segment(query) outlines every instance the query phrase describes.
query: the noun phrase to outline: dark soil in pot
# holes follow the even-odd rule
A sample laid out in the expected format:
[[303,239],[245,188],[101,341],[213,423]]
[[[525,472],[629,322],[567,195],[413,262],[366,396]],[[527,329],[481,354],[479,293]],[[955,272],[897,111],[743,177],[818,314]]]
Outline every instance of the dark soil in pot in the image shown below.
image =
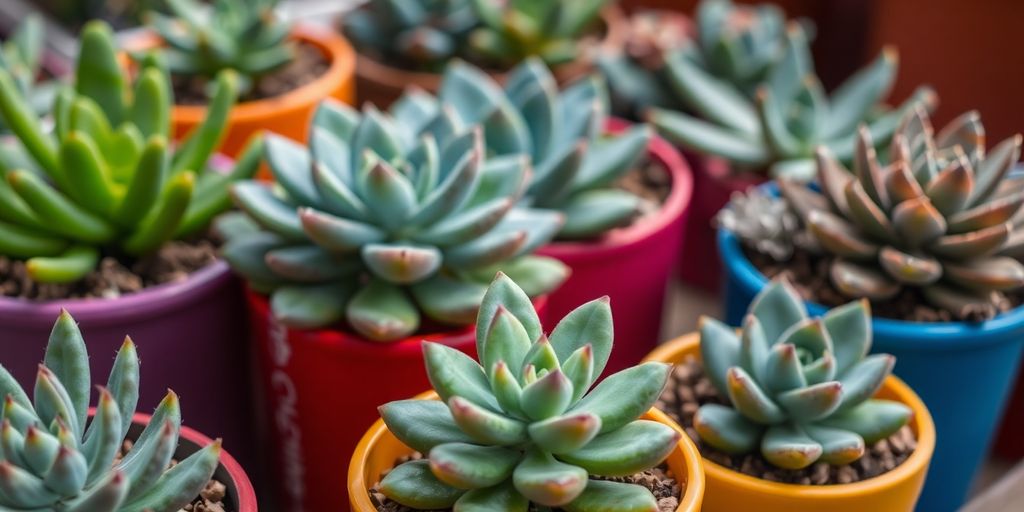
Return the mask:
[[[214,475],[207,483],[204,488],[194,500],[183,508],[180,512],[234,512],[238,509],[234,504],[230,503],[230,498],[227,491],[227,486]],[[134,441],[127,438],[122,444],[120,454],[115,458],[114,463],[118,463],[133,447]],[[176,458],[171,461],[170,468],[179,462]]]
[[917,441],[911,428],[906,426],[888,438],[867,447],[864,455],[852,464],[841,466],[831,466],[825,463],[816,463],[801,470],[787,470],[774,467],[758,453],[736,456],[725,454],[703,443],[693,426],[693,418],[701,405],[711,403],[727,405],[729,401],[720,395],[705,374],[701,362],[692,356],[674,367],[667,386],[656,406],[681,425],[706,459],[737,472],[769,481],[803,485],[830,485],[854,483],[877,476],[892,470],[908,459],[916,447]]
[[657,163],[649,160],[642,160],[637,166],[630,170],[615,183],[616,187],[640,197],[643,201],[639,210],[631,223],[635,223],[646,217],[657,213],[661,208],[671,192],[672,184],[669,172]]
[[[325,73],[331,64],[330,59],[314,46],[309,44],[296,44],[294,58],[287,64],[266,75],[259,77],[252,85],[251,89],[238,97],[240,103],[278,97],[314,81]],[[179,105],[205,105],[209,102],[208,87],[210,80],[205,77],[174,75],[172,81],[175,103]]]

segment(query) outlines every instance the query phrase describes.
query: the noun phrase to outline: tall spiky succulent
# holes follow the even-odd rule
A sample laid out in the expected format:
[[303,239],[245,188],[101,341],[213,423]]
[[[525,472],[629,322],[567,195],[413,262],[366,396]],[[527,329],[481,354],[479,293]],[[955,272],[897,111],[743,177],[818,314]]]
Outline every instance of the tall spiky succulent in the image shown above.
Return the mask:
[[528,297],[509,278],[499,274],[487,291],[476,323],[479,361],[441,343],[422,343],[428,376],[441,401],[407,400],[388,403],[379,409],[390,431],[408,446],[423,453],[427,458],[397,466],[381,481],[382,492],[392,500],[416,509],[494,510],[526,512],[530,504],[576,512],[604,511],[613,502],[618,510],[657,510],[656,499],[647,489],[638,485],[589,478],[593,476],[619,477],[632,475],[657,465],[676,447],[680,436],[674,429],[656,422],[636,419],[653,405],[667,381],[669,365],[650,362],[613,374],[590,390],[608,360],[614,342],[611,311],[607,297],[584,304],[562,319],[548,338],[542,333],[541,325]]
[[[27,17],[0,47],[0,68],[8,72],[13,79],[16,86],[38,117],[44,115],[52,102],[56,89],[55,82],[40,82],[41,63],[44,46],[44,30],[42,18],[34,14]],[[8,126],[0,123],[0,130],[7,132]]]
[[905,112],[917,104],[931,109],[936,101],[933,91],[926,87],[920,88],[899,107],[884,111],[880,104],[891,88],[897,68],[897,55],[893,49],[887,47],[875,61],[853,75],[829,96],[815,75],[804,28],[792,23],[787,30],[783,55],[770,70],[752,99],[725,81],[710,74],[680,53],[670,55],[667,67],[674,90],[699,117],[675,111],[651,109],[650,120],[664,136],[694,151],[724,158],[741,170],[765,172],[772,177],[784,177],[808,181],[814,177],[814,151],[820,145],[828,146],[842,162],[854,159],[858,125],[865,122],[876,140],[889,139]]
[[421,311],[434,321],[463,326],[472,323],[490,277],[499,268],[509,273],[534,296],[549,292],[567,276],[567,269],[555,260],[528,255],[555,235],[563,221],[558,213],[515,207],[528,181],[529,167],[522,156],[488,158],[481,130],[463,125],[452,106],[421,102],[415,94],[396,102],[388,116],[368,105],[361,114],[339,103],[323,102],[313,117],[309,150],[285,138],[272,135],[266,141],[266,159],[278,184],[276,191],[254,181],[234,186],[235,203],[264,230],[233,238],[225,249],[225,258],[259,290],[270,292],[273,312],[282,323],[301,328],[323,327],[344,319],[358,332],[373,340],[394,340],[414,333],[420,325]]
[[19,91],[12,76],[0,69],[0,112],[20,142],[16,156],[6,152],[0,158],[0,169],[6,173],[6,180],[0,180],[0,255],[27,260],[27,271],[36,282],[73,282],[91,272],[102,255],[137,257],[156,250],[168,239],[202,230],[214,215],[230,206],[227,184],[256,173],[260,144],[251,144],[232,171],[226,174],[205,167],[223,135],[226,117],[237,96],[233,73],[218,75],[216,95],[205,120],[188,138],[175,147],[169,146],[171,100],[168,75],[154,56],[147,59],[133,84],[126,82],[109,27],[98,21],[84,28],[74,87],[64,87],[58,94],[53,107],[54,129],[47,133]]
[[566,220],[557,236],[561,239],[583,239],[595,237],[612,228],[628,225],[638,213],[642,199],[613,185],[616,180],[632,169],[644,152],[651,137],[651,130],[645,126],[635,126],[617,135],[603,135],[609,107],[604,82],[597,76],[589,76],[560,91],[550,71],[539,59],[529,58],[510,72],[503,88],[481,70],[462,62],[453,62],[444,74],[437,100],[419,92],[411,94],[411,100],[433,109],[438,101],[451,106],[458,117],[465,123],[482,125],[489,149],[500,155],[527,155],[535,172],[526,193],[526,202],[533,207],[562,212]]
[[168,17],[155,11],[147,13],[149,23],[168,46],[162,50],[171,73],[186,76],[201,76],[213,79],[223,70],[232,70],[239,75],[241,90],[246,93],[257,79],[289,63],[295,55],[295,44],[289,40],[291,25],[278,18],[273,11],[279,0],[214,0],[207,6],[195,0],[165,0],[174,17]]
[[729,454],[745,454],[758,450],[772,465],[787,469],[800,469],[817,462],[839,465],[851,463],[863,455],[866,447],[895,433],[909,421],[911,410],[902,403],[873,398],[895,365],[895,358],[887,354],[867,355],[872,341],[871,318],[868,302],[863,300],[833,309],[820,318],[809,318],[803,300],[783,281],[776,280],[768,284],[752,302],[739,334],[731,327],[710,318],[703,318],[700,327],[700,346],[704,370],[717,391],[729,400],[730,405],[706,404],[701,406],[694,418],[694,426],[703,442]]
[[598,23],[602,9],[610,0],[512,0],[501,2],[490,0],[472,0],[475,12],[484,25],[472,32],[469,41],[471,49],[483,64],[505,70],[532,56],[540,58],[548,65],[555,66],[583,58],[580,40]]
[[844,296],[883,300],[892,298],[905,288],[919,288],[927,301],[962,318],[990,318],[996,314],[1001,293],[1024,287],[1024,265],[1006,253],[1020,257],[1024,238],[1019,212],[1024,201],[1024,179],[1008,176],[1021,154],[1021,135],[1005,140],[986,155],[983,127],[977,112],[967,112],[935,134],[927,113],[919,107],[906,115],[891,141],[888,165],[879,162],[869,130],[861,130],[852,173],[847,172],[826,147],[818,150],[818,178],[822,188],[820,193],[792,183],[782,182],[782,192],[824,250],[835,257],[830,273],[831,282]]
[[449,60],[465,54],[470,32],[479,26],[480,22],[469,0],[429,0],[414,2],[403,0],[373,0],[343,16],[342,25],[344,33],[362,53],[368,53],[385,62],[423,71],[440,71]]
[[32,400],[5,368],[0,365],[0,391],[4,396],[0,439],[3,455],[0,465],[0,508],[7,511],[102,512],[176,512],[198,496],[218,466],[221,447],[219,440],[170,467],[178,442],[182,414],[177,396],[169,391],[130,450],[117,459],[132,421],[139,394],[139,361],[133,341],[128,337],[119,350],[106,387],[98,386],[98,404],[90,420],[89,410],[91,383],[87,348],[75,321],[66,311],[62,311],[55,324],[47,345],[44,362],[39,367]]

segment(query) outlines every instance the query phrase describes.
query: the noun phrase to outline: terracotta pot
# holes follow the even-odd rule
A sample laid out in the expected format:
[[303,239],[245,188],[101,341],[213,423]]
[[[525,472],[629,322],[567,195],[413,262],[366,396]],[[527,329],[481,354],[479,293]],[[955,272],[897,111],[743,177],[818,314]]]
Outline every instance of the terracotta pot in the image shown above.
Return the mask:
[[[555,242],[541,248],[537,253],[559,259],[573,270],[569,279],[551,295],[548,330],[552,330],[559,320],[581,304],[605,295],[610,297],[614,320],[616,346],[605,372],[606,376],[635,364],[659,342],[665,291],[679,257],[685,221],[689,211],[693,180],[691,172],[677,151],[661,138],[654,137],[648,148],[648,157],[670,175],[672,185],[669,195],[659,211],[625,228],[614,230],[594,241],[574,242]],[[630,124],[620,120],[611,120],[607,128],[612,133],[625,130]]]
[[[888,473],[856,483],[824,486],[797,485],[771,482],[740,473],[703,458],[707,483],[703,511],[708,512],[731,512],[740,511],[781,512],[817,511],[844,512],[884,511],[889,512],[913,511],[922,488],[935,445],[935,428],[930,413],[920,398],[902,380],[889,376],[876,396],[901,402],[912,409],[913,415],[910,425],[917,438],[917,447],[908,459]],[[699,334],[692,333],[663,344],[645,359],[676,364],[690,358],[700,358]]]
[[[473,325],[441,332],[414,336],[388,343],[374,342],[341,330],[294,330],[281,325],[271,315],[266,297],[248,290],[252,338],[257,357],[260,386],[258,401],[261,442],[270,452],[280,510],[288,512],[342,510],[347,502],[345,490],[337,488],[353,449],[365,431],[378,418],[377,407],[387,402],[410,397],[429,386],[422,359],[421,341],[425,339],[449,345],[475,357],[475,336]],[[546,298],[534,301],[540,318],[544,319]]]
[[[437,73],[411,71],[392,66],[373,57],[358,52],[356,70],[357,91],[360,104],[368,102],[384,108],[400,97],[407,87],[414,86],[433,93],[440,89],[441,75]],[[601,14],[606,30],[605,34],[594,53],[620,47],[625,43],[626,21],[622,11],[613,5],[604,9]],[[557,67],[553,71],[559,83],[564,84],[571,82],[591,72],[593,68],[591,58],[587,56]],[[506,73],[501,71],[490,71],[499,82],[504,82]]]
[[[412,450],[400,442],[388,429],[382,420],[377,420],[361,439],[351,459],[348,470],[348,488],[350,508],[351,512],[376,512],[377,508],[372,503],[368,495],[368,489],[378,482],[382,474],[393,467],[396,460],[411,453]],[[678,480],[685,481],[685,489],[676,512],[700,512],[705,488],[705,479],[700,456],[695,446],[684,433],[676,449],[667,457],[666,462]],[[678,428],[665,414],[652,407],[642,418]],[[416,396],[418,400],[437,400],[438,396],[432,390]]]

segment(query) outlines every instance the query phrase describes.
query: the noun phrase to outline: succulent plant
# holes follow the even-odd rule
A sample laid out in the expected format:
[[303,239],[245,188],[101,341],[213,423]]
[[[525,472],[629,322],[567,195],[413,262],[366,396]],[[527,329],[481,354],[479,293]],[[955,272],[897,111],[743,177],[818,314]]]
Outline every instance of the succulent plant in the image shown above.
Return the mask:
[[1018,213],[1024,203],[1024,179],[1008,175],[1021,155],[1021,135],[1007,139],[986,154],[984,130],[977,112],[965,113],[935,134],[926,111],[918,107],[907,114],[892,138],[887,166],[879,161],[870,131],[861,129],[852,174],[846,171],[826,147],[817,152],[819,192],[786,181],[780,184],[782,192],[824,250],[835,257],[829,273],[836,290],[849,297],[864,297],[874,301],[892,298],[905,288],[920,289],[927,301],[961,318],[990,318],[996,314],[1000,293],[1024,287],[1024,265],[1007,253],[1019,257],[1024,234]]
[[582,51],[580,42],[586,31],[593,28],[600,18],[600,11],[610,0],[513,0],[500,2],[491,0],[472,0],[475,11],[483,25],[472,32],[469,39],[470,49],[478,56],[483,64],[504,69],[514,66],[531,56],[541,58],[547,65],[554,66],[580,59]]
[[440,71],[449,60],[465,53],[470,32],[481,24],[469,0],[428,0],[416,2],[401,0],[372,0],[344,16],[342,23],[343,31],[362,53],[370,53],[386,62],[397,64],[413,69],[427,71]]
[[147,13],[149,23],[168,46],[162,50],[168,67],[173,74],[187,76],[200,76],[213,79],[223,70],[232,70],[238,74],[240,91],[247,92],[256,80],[290,62],[295,55],[295,44],[289,40],[291,25],[279,19],[273,11],[279,0],[214,0],[207,6],[195,0],[165,0],[174,17],[169,17],[154,11]]
[[811,249],[817,247],[813,238],[806,232],[800,220],[785,200],[767,192],[760,187],[754,187],[744,192],[733,192],[729,202],[713,219],[717,227],[732,232],[746,245],[760,253],[766,254],[776,261],[785,261],[791,257],[795,248],[800,247]]
[[603,81],[596,75],[583,78],[560,92],[550,71],[539,59],[529,58],[510,72],[503,88],[481,70],[462,62],[453,62],[444,73],[438,97],[443,104],[451,105],[458,117],[467,124],[482,124],[488,148],[499,155],[527,155],[535,172],[526,193],[526,201],[532,207],[561,212],[566,220],[557,237],[561,239],[583,239],[595,237],[612,228],[628,225],[638,213],[642,199],[613,185],[616,180],[632,169],[644,152],[651,137],[651,130],[645,126],[635,126],[618,135],[603,135],[608,113],[607,93]]
[[879,103],[888,93],[896,73],[897,55],[894,49],[886,47],[875,61],[853,75],[829,96],[814,73],[805,30],[795,22],[787,29],[784,53],[770,70],[752,99],[729,83],[712,75],[681,53],[670,54],[667,63],[669,76],[677,94],[698,117],[686,113],[654,108],[650,112],[649,119],[663,135],[691,150],[724,158],[741,170],[763,171],[774,177],[784,177],[807,181],[814,177],[814,151],[820,145],[828,146],[841,161],[851,161],[855,155],[858,125],[866,122],[874,138],[880,140],[890,137],[905,112],[917,105],[932,109],[937,100],[930,88],[921,87],[899,107],[886,110]]
[[872,341],[870,306],[866,300],[855,302],[830,310],[821,318],[809,318],[803,300],[785,281],[775,280],[767,285],[753,301],[744,320],[741,332],[711,318],[702,318],[700,326],[701,357],[705,372],[720,395],[728,398],[729,405],[703,404],[694,417],[694,426],[701,439],[710,446],[730,454],[745,454],[758,450],[768,462],[783,469],[800,469],[817,462],[839,465],[851,463],[863,455],[866,447],[895,433],[908,422],[912,413],[908,407],[898,402],[872,398],[892,371],[896,358],[887,354],[867,355]]
[[229,72],[218,76],[217,92],[206,119],[182,142],[173,148],[168,145],[171,102],[168,76],[156,57],[147,59],[133,84],[125,81],[109,27],[98,21],[84,28],[74,87],[62,88],[53,105],[54,130],[45,132],[9,73],[0,69],[0,113],[20,142],[14,155],[7,151],[0,160],[0,170],[7,172],[0,184],[0,255],[27,260],[27,272],[36,282],[73,282],[93,270],[101,255],[136,257],[152,252],[170,238],[200,231],[215,214],[231,206],[227,188],[229,182],[255,174],[261,144],[252,143],[229,174],[206,168],[207,161],[223,135],[226,117],[236,98],[235,76]]
[[177,446],[181,421],[180,405],[176,395],[170,390],[130,449],[121,454],[123,442],[129,431],[139,395],[139,362],[135,346],[130,338],[126,338],[117,355],[106,387],[98,386],[98,403],[90,422],[91,379],[86,345],[74,319],[63,310],[55,323],[47,345],[44,362],[39,366],[32,400],[5,368],[0,365],[0,391],[4,396],[0,434],[3,457],[0,461],[0,509],[16,511],[93,512],[176,512],[197,497],[218,466],[221,444],[218,440],[169,468]]
[[381,482],[382,492],[394,501],[416,509],[495,510],[526,512],[530,503],[575,512],[606,510],[609,503],[616,503],[614,510],[658,510],[652,493],[639,485],[594,479],[589,476],[619,477],[632,475],[660,464],[678,444],[680,433],[661,423],[636,419],[653,405],[668,379],[669,365],[649,362],[611,375],[590,389],[604,369],[613,345],[612,315],[607,297],[586,303],[564,317],[547,338],[542,332],[539,320],[526,294],[500,273],[486,292],[476,324],[479,361],[443,344],[422,342],[428,376],[440,400],[405,400],[388,403],[380,408],[381,416],[392,433],[406,445],[424,454],[426,459],[397,465]]
[[[42,19],[37,15],[33,14],[28,16],[0,47],[0,68],[8,72],[22,95],[26,99],[37,116],[42,116],[52,103],[56,88],[55,82],[40,82],[41,63],[44,46],[44,28]],[[0,123],[0,130],[5,132],[9,129]]]
[[528,255],[555,235],[562,223],[561,214],[516,206],[528,181],[529,167],[522,155],[488,158],[481,129],[464,125],[450,105],[442,105],[425,93],[410,93],[392,107],[390,116],[368,105],[361,114],[339,103],[323,102],[312,119],[310,150],[284,138],[270,134],[266,142],[266,160],[279,186],[275,190],[257,182],[240,183],[232,189],[236,204],[264,230],[233,237],[225,249],[225,258],[259,290],[271,293],[272,311],[281,322],[299,328],[325,327],[343,319],[354,329],[372,340],[395,340],[417,331],[423,314],[442,324],[471,325],[491,275],[499,268],[509,273],[534,296],[549,292],[567,276],[567,268],[553,259]]

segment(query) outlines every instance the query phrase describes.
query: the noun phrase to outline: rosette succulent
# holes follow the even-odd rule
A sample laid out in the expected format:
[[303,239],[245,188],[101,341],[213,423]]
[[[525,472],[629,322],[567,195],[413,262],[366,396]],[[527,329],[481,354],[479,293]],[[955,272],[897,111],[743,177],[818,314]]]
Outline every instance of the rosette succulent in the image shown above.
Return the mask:
[[667,67],[674,90],[695,115],[655,108],[650,111],[649,119],[664,136],[694,151],[724,158],[741,170],[749,170],[806,181],[814,177],[814,151],[820,145],[828,146],[840,160],[847,162],[854,159],[858,126],[865,122],[876,140],[889,139],[905,112],[920,104],[931,110],[937,100],[930,88],[921,87],[899,107],[886,110],[879,104],[888,93],[896,75],[897,55],[893,48],[886,48],[875,61],[853,75],[828,96],[814,73],[805,30],[798,24],[790,24],[786,34],[783,54],[771,68],[752,98],[728,82],[709,73],[691,59],[678,52],[668,56]]
[[55,324],[37,375],[32,400],[8,372],[0,365],[0,390],[4,395],[0,435],[3,457],[0,461],[0,508],[6,511],[101,512],[177,512],[197,497],[218,467],[221,448],[219,440],[171,466],[181,427],[181,411],[177,396],[169,391],[129,451],[121,453],[123,442],[128,434],[139,395],[139,361],[133,341],[127,337],[118,352],[106,387],[98,386],[98,403],[90,420],[91,379],[86,345],[74,319],[63,310]]
[[342,20],[342,27],[345,34],[362,53],[369,53],[385,62],[423,71],[440,71],[449,60],[465,53],[470,32],[481,25],[470,0],[429,0],[412,2],[405,0],[372,0],[344,16]]
[[861,129],[852,172],[845,170],[828,148],[820,148],[817,155],[820,192],[789,182],[780,183],[783,194],[825,252],[834,257],[829,276],[836,290],[849,297],[864,297],[874,301],[890,299],[906,288],[919,289],[927,301],[959,318],[989,318],[997,314],[1001,293],[1024,287],[1024,265],[1008,254],[1020,257],[1023,237],[1019,213],[1024,202],[1024,180],[1009,175],[1021,153],[1021,135],[1005,140],[986,153],[983,127],[976,112],[967,112],[935,134],[926,111],[920,108],[907,113],[891,141],[887,165],[879,161],[870,131]]
[[638,485],[592,478],[629,476],[658,465],[673,451],[681,435],[662,423],[636,419],[653,405],[667,381],[669,365],[650,362],[611,375],[590,389],[604,368],[612,348],[613,334],[611,311],[606,297],[584,304],[562,319],[548,338],[542,333],[541,324],[527,296],[508,278],[499,274],[486,293],[477,321],[478,361],[444,344],[422,342],[427,373],[440,400],[407,400],[388,403],[379,409],[384,422],[400,441],[424,454],[425,459],[397,465],[381,482],[382,492],[396,502],[417,509],[491,510],[526,512],[531,504],[582,512],[606,510],[609,503],[616,503],[616,510],[658,510],[652,492]]
[[[9,73],[21,94],[28,101],[31,108],[38,116],[43,116],[51,104],[56,88],[55,82],[40,82],[41,64],[44,47],[44,28],[42,19],[34,14],[27,17],[21,24],[0,47],[0,68]],[[0,123],[0,130],[8,131],[7,127]]]
[[237,96],[234,75],[228,72],[218,76],[216,94],[203,123],[174,148],[169,145],[171,99],[168,74],[154,55],[146,59],[133,84],[125,79],[109,27],[99,21],[84,28],[74,86],[61,89],[53,105],[54,130],[45,132],[8,72],[0,70],[0,112],[20,143],[15,154],[5,153],[0,162],[7,179],[0,181],[0,255],[27,260],[27,272],[37,282],[74,282],[93,270],[102,255],[134,258],[157,250],[167,240],[201,231],[215,214],[230,207],[228,183],[255,174],[261,144],[252,143],[229,174],[206,168],[209,158],[223,136],[227,115]]
[[800,296],[784,282],[776,280],[768,284],[752,302],[739,334],[731,327],[710,318],[703,318],[700,327],[701,356],[705,372],[720,395],[728,398],[729,405],[703,404],[694,417],[694,426],[701,439],[712,447],[730,454],[743,454],[759,451],[768,462],[783,469],[801,469],[818,461],[840,466],[861,458],[866,447],[895,433],[909,421],[912,411],[902,403],[873,398],[895,365],[895,358],[887,354],[867,355],[872,341],[871,316],[867,301],[855,302],[830,310],[821,318],[810,318]]
[[278,185],[275,189],[258,182],[240,183],[233,188],[235,203],[262,229],[230,239],[224,257],[258,290],[270,293],[273,313],[283,324],[303,328],[323,327],[344,319],[357,332],[373,340],[394,340],[414,333],[421,323],[421,312],[433,321],[463,326],[472,323],[490,277],[499,268],[509,273],[534,296],[553,290],[567,275],[566,267],[554,260],[529,254],[552,238],[562,224],[561,214],[516,206],[529,180],[529,164],[524,156],[490,157],[480,128],[464,125],[451,105],[441,105],[424,94],[411,94],[398,101],[387,115],[368,105],[361,114],[337,102],[323,102],[312,120],[310,149],[275,134],[267,137],[265,156]]
[[[438,95],[441,103],[449,105],[463,122],[483,126],[488,149],[499,155],[527,155],[534,172],[524,199],[530,206],[564,214],[565,222],[558,234],[558,239],[583,239],[596,237],[610,229],[630,224],[640,209],[642,200],[633,194],[614,186],[615,181],[632,169],[643,154],[651,137],[651,130],[645,126],[634,126],[620,134],[606,135],[604,131],[609,109],[606,88],[599,76],[585,77],[560,92],[551,71],[538,59],[531,57],[511,71],[503,88],[482,70],[461,62],[452,63],[444,74]],[[424,104],[438,101],[418,94]]]
[[770,193],[759,187],[753,187],[745,192],[735,192],[731,195],[729,203],[717,214],[714,220],[716,227],[733,233],[747,246],[778,261],[788,260],[792,255],[795,248],[800,247],[808,249],[816,248],[813,237],[806,232],[799,218],[792,210],[784,199]]

